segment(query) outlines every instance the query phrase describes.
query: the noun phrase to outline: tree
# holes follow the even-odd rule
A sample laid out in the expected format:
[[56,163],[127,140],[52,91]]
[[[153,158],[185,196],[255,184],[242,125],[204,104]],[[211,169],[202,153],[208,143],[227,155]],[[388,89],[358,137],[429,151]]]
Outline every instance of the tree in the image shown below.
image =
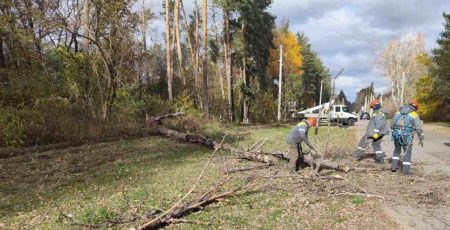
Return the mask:
[[[274,17],[267,11],[272,2],[271,0],[246,0],[235,3],[236,11],[240,14],[237,21],[239,30],[237,32],[235,40],[235,45],[241,57],[242,81],[243,83],[241,88],[243,111],[241,116],[244,121],[248,121],[248,108],[256,89],[265,90],[267,89],[268,83],[266,75],[266,71],[268,64],[270,49],[272,45],[274,22]],[[256,87],[252,87],[252,83],[253,82]]]
[[83,14],[82,18],[83,22],[83,34],[85,37],[83,40],[83,52],[86,53],[88,52],[89,46],[89,42],[88,37],[90,37],[89,30],[89,4],[90,0],[83,0]]
[[347,97],[343,91],[341,89],[340,92],[337,97],[337,104],[339,104],[346,105],[349,110],[350,110],[354,109],[352,107],[352,103],[349,101],[348,101]]
[[170,10],[169,12],[170,7],[169,6],[170,2],[169,0],[165,0],[165,17],[166,23],[165,21],[166,27],[165,33],[166,43],[166,56],[167,80],[168,90],[169,100],[173,100],[173,69],[171,53],[172,48],[171,43],[170,36],[171,32],[170,25]]
[[432,56],[424,55],[419,55],[417,59],[423,66],[428,68],[428,73],[423,74],[417,83],[417,88],[416,95],[421,105],[420,113],[424,115],[424,119],[438,121],[450,121],[450,14],[442,13],[445,20],[444,29],[437,41],[438,47],[432,51]]
[[330,98],[331,94],[330,75],[329,70],[325,67],[323,63],[317,54],[312,48],[310,44],[306,35],[302,32],[297,34],[297,39],[302,48],[301,50],[301,54],[303,58],[302,73],[301,79],[302,81],[302,86],[300,90],[299,90],[301,94],[300,99],[301,105],[304,107],[311,107],[318,104],[320,100],[320,90],[321,82],[323,82],[323,89],[322,102],[327,102]]
[[415,83],[419,77],[426,70],[417,61],[416,57],[425,52],[423,34],[419,33],[414,37],[404,37],[399,40],[392,40],[385,49],[379,56],[375,67],[380,70],[391,82],[391,96],[396,106],[397,107],[413,97],[415,92]]
[[[275,33],[273,40],[274,47],[270,51],[269,66],[268,71],[270,76],[275,79],[278,74],[279,68],[279,63],[280,45],[283,46],[283,65],[282,72],[284,79],[285,84],[282,84],[284,89],[282,89],[285,103],[283,103],[286,110],[287,103],[293,101],[297,102],[300,98],[301,78],[303,61],[303,57],[301,55],[301,47],[293,33],[289,31],[288,24],[286,23],[278,28]],[[284,113],[285,115],[288,113]]]
[[202,3],[202,26],[203,36],[202,40],[203,44],[202,65],[203,79],[203,105],[204,117],[208,120],[210,116],[209,111],[209,107],[208,86],[208,78],[207,74],[208,68],[207,63],[208,65],[207,58],[207,39],[208,41],[207,32],[207,0],[203,0]]
[[359,112],[364,110],[368,110],[368,108],[366,107],[370,102],[371,99],[375,97],[373,82],[371,82],[370,86],[367,87],[362,89],[357,93],[353,108],[354,111]]

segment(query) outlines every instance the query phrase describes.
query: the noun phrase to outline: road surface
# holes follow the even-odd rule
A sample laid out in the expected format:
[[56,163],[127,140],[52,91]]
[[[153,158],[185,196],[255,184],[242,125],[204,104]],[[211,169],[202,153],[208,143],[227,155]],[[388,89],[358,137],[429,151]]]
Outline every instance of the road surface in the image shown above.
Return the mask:
[[[429,174],[434,173],[444,173],[450,176],[450,127],[446,127],[441,125],[431,124],[424,124],[424,129],[425,139],[423,148],[417,145],[418,141],[416,140],[413,147],[412,161],[414,166],[419,166],[423,168],[424,172]],[[382,144],[383,150],[386,154],[388,158],[392,157],[394,146],[390,140],[390,136],[385,138]],[[362,136],[367,126],[368,122],[367,120],[357,121],[355,126],[358,139]],[[370,151],[371,147],[368,148]]]
[[[413,165],[412,170],[413,174],[422,169],[425,174],[443,174],[450,175],[450,126],[439,125],[435,124],[424,124],[424,130],[425,136],[424,147],[417,146],[417,140],[414,145],[412,159]],[[445,230],[450,229],[450,207],[442,205],[435,207],[419,207],[412,205],[401,205],[383,204],[383,209],[388,216],[398,223],[401,229],[416,229]],[[390,136],[383,141],[382,146],[388,158],[392,157],[394,147],[390,140]],[[358,121],[354,128],[359,139],[365,131],[368,121]]]

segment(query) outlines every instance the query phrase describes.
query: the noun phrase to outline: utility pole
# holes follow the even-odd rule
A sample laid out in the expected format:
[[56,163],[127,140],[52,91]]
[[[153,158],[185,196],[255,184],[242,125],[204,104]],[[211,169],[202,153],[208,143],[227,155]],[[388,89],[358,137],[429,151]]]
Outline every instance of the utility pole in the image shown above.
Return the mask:
[[279,63],[280,61],[279,72],[279,82],[278,87],[279,85],[278,102],[278,114],[277,119],[279,123],[281,120],[281,105],[282,83],[282,65],[283,60],[282,58],[283,48],[281,44],[280,47],[280,58]]
[[319,105],[323,104],[322,103],[322,99],[323,85],[323,80],[321,80],[320,91]]
[[405,72],[403,72],[402,77],[402,81],[401,96],[401,105],[405,104],[404,103],[404,95],[405,79]]
[[333,87],[332,94],[333,92],[333,94],[330,99],[330,102],[335,99],[335,94],[336,96],[335,91],[335,82],[336,80],[344,70],[343,67],[338,74],[332,79]]

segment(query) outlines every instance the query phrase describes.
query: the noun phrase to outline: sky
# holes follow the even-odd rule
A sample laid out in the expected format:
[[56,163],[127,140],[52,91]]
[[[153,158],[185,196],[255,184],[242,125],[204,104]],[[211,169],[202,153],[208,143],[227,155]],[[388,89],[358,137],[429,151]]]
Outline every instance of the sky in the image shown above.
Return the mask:
[[309,38],[313,48],[322,59],[325,65],[329,68],[332,75],[336,74],[344,67],[344,72],[336,79],[336,92],[342,89],[350,101],[354,100],[359,89],[366,87],[373,81],[377,94],[388,89],[390,84],[373,66],[377,50],[382,50],[391,39],[397,39],[407,36],[412,36],[418,32],[424,33],[426,41],[426,47],[428,51],[436,47],[436,40],[443,29],[443,11],[450,12],[450,0],[354,0],[347,1],[325,0],[275,0],[270,10],[277,18],[277,24],[287,20],[290,25],[290,30],[294,32],[303,31]]
[[[277,26],[284,21],[289,21],[291,31],[295,33],[302,31],[308,36],[313,49],[318,53],[325,65],[329,68],[332,75],[337,74],[343,67],[344,71],[337,79],[336,84],[337,93],[342,89],[350,101],[354,100],[359,89],[366,87],[373,81],[377,94],[389,89],[390,83],[373,67],[376,52],[382,50],[390,40],[414,35],[418,32],[424,32],[427,52],[436,47],[436,40],[443,29],[443,12],[450,12],[450,0],[274,0],[269,10],[276,18]],[[149,25],[152,41],[157,42],[162,40],[162,31],[164,27],[164,18],[161,16]],[[161,0],[147,0],[146,7],[152,8],[154,12],[159,12],[161,7]],[[192,8],[192,0],[185,0],[187,14]]]

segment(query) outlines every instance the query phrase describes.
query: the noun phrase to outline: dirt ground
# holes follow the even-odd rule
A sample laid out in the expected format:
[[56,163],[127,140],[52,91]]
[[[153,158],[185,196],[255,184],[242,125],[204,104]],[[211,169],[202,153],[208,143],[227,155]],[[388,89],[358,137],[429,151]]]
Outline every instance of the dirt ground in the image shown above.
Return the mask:
[[[450,128],[444,125],[432,124],[424,124],[425,141],[423,148],[417,146],[417,142],[413,147],[412,166],[413,174],[410,179],[418,177],[422,174],[426,177],[431,178],[442,175],[450,176]],[[419,201],[402,203],[403,202],[388,202],[383,205],[383,211],[403,229],[450,229],[450,206],[442,201],[437,201],[432,205],[422,205],[423,201]],[[424,198],[432,198],[436,193],[437,187],[441,186],[448,186],[448,181],[442,181],[442,184],[435,182],[429,181],[427,187],[430,186],[427,192],[421,193]],[[388,139],[383,141],[383,151],[385,151],[388,158],[392,156],[394,147],[392,142]],[[358,122],[354,128],[359,137],[364,133],[368,122],[366,119]],[[421,189],[416,186],[410,186],[406,185],[403,189],[408,191]],[[450,197],[449,192],[444,196]],[[432,185],[437,186],[434,190]]]

